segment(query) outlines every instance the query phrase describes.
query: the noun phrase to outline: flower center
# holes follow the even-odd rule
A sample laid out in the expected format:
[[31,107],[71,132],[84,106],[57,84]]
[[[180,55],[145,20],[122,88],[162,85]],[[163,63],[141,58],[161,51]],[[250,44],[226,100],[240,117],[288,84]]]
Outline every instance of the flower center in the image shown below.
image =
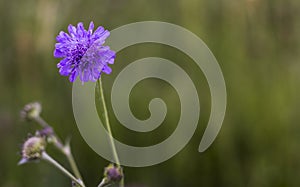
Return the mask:
[[77,43],[76,47],[71,51],[71,55],[73,56],[73,61],[77,66],[78,64],[79,63],[81,59],[84,55],[88,48],[89,47],[80,43]]

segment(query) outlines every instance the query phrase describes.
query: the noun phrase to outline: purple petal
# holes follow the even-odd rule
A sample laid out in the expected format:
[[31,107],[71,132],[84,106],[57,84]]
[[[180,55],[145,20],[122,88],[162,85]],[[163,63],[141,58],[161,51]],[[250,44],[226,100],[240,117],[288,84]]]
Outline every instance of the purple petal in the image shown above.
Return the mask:
[[58,49],[55,49],[54,52],[54,57],[59,58],[64,57],[65,56],[63,52]]
[[59,71],[60,74],[64,76],[67,76],[71,73],[72,69],[71,65],[69,63],[68,65],[62,66]]
[[60,61],[57,65],[57,68],[60,68],[66,65],[70,60],[69,58],[64,58],[64,59]]
[[81,74],[80,76],[80,80],[83,82],[88,82],[90,77],[90,74],[89,70],[85,69]]
[[100,26],[95,30],[94,34],[101,34],[105,29],[101,26]]
[[28,162],[29,160],[25,158],[22,158],[18,163],[18,165],[22,165]]
[[70,82],[74,82],[78,75],[78,73],[75,69],[71,75],[70,74],[69,80]]
[[68,31],[70,34],[72,38],[73,36],[73,39],[76,35],[76,28],[74,26],[70,24],[68,27]]
[[79,37],[83,37],[85,32],[83,25],[83,24],[81,21],[79,24],[78,22],[77,29],[77,36]]
[[92,40],[97,41],[95,40],[99,40],[104,41],[110,34],[110,32],[106,30],[105,31],[103,27],[98,27],[96,31],[94,33],[92,37]]
[[104,73],[109,74],[113,71],[112,70],[109,66],[104,66],[104,68],[102,70]]
[[64,32],[62,30],[56,38],[57,42],[61,42],[62,43],[67,42],[70,38],[70,36],[66,33]]
[[115,56],[114,56],[112,57],[108,60],[109,65],[110,64],[114,64],[114,62]]
[[88,32],[90,35],[88,36],[92,35],[94,27],[94,25],[93,21],[91,21],[89,27]]

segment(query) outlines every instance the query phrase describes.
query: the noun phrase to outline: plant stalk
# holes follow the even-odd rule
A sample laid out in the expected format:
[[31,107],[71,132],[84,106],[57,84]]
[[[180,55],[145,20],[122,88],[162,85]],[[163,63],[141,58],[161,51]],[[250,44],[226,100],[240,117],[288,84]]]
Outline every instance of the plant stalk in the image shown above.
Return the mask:
[[68,177],[77,184],[81,187],[85,187],[85,186],[81,180],[76,178],[77,177],[75,177],[68,171],[55,160],[45,152],[43,152],[42,155],[42,159],[50,163],[51,164],[52,164],[58,169],[61,171]]
[[71,167],[73,172],[74,172],[75,176],[81,180],[82,180],[82,178],[79,170],[76,163],[72,153],[71,150],[70,145],[68,144],[64,147],[64,151],[63,151],[65,155],[66,156],[69,163]]
[[[112,149],[113,155],[117,165],[121,168],[121,171],[124,171],[122,170],[119,159],[115,145],[114,141],[110,124],[109,119],[108,113],[104,96],[102,80],[100,79],[102,78],[98,79],[99,86],[102,105],[103,107],[105,122],[106,126],[109,136],[110,144]],[[120,186],[123,187],[124,187],[124,177],[123,172],[122,173],[123,176],[120,182]]]
[[[71,150],[71,148],[69,142],[64,145],[63,144],[56,134],[55,135],[55,131],[52,136],[52,139],[54,139],[53,143],[55,147],[63,153],[66,157],[70,165],[72,170],[77,178],[81,180],[82,182],[82,178],[76,163],[72,153]],[[44,128],[49,127],[51,127],[42,117],[38,116],[37,117],[33,119]]]

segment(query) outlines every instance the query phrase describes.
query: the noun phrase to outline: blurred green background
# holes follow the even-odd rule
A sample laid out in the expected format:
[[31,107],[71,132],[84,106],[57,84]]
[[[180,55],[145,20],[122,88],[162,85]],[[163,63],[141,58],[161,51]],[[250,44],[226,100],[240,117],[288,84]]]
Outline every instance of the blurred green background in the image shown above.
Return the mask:
[[[228,102],[225,120],[221,131],[213,145],[205,153],[198,153],[197,149],[210,114],[210,93],[205,77],[190,58],[174,48],[157,44],[142,44],[129,47],[118,53],[111,76],[104,75],[105,93],[109,98],[113,80],[122,69],[131,62],[137,59],[150,56],[157,56],[169,59],[181,66],[193,79],[198,91],[201,104],[201,116],[197,130],[190,142],[184,149],[171,159],[158,165],[144,168],[125,168],[126,184],[132,186],[136,185],[148,187],[183,186],[199,187],[204,186],[230,187],[234,186],[295,187],[300,185],[300,128],[299,124],[300,90],[300,19],[300,1],[296,0],[119,0],[92,0],[88,1],[72,0],[0,0],[0,89],[0,187],[70,186],[70,181],[53,167],[45,163],[18,166],[20,147],[29,133],[33,134],[38,127],[35,123],[19,121],[19,112],[26,103],[39,100],[43,105],[43,116],[56,130],[60,137],[72,137],[72,147],[87,186],[96,186],[101,180],[103,169],[108,163],[89,148],[80,135],[73,117],[71,98],[72,85],[67,78],[59,76],[56,66],[59,60],[53,57],[55,37],[60,30],[66,30],[68,24],[77,24],[80,20],[87,26],[92,19],[96,25],[102,25],[110,30],[128,23],[149,20],[165,21],[183,26],[197,35],[207,44],[218,60],[223,72],[227,86]],[[168,105],[168,115],[162,126],[148,134],[131,132],[118,123],[114,115],[110,113],[116,138],[131,145],[151,145],[165,139],[175,130],[179,115],[179,100],[175,91],[170,85],[158,80],[150,79],[139,82],[132,92],[130,103],[134,114],[141,119],[149,117],[148,105],[150,98],[161,96]],[[50,153],[67,167],[66,159],[50,147]]]

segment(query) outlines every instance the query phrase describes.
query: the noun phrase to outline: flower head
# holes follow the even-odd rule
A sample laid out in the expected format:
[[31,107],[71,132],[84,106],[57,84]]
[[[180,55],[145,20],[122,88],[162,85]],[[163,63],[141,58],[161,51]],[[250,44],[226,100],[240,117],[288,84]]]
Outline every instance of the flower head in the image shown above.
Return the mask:
[[106,167],[104,171],[104,177],[106,178],[106,182],[108,183],[113,182],[119,182],[122,178],[123,177],[122,170],[120,167],[118,167],[113,164],[108,164],[110,165]]
[[22,147],[22,158],[20,162],[19,161],[19,165],[26,163],[26,162],[40,159],[42,155],[42,153],[45,149],[46,146],[46,142],[44,138],[42,137],[37,136],[33,136],[33,137],[28,138],[24,143]]
[[33,102],[31,103],[30,103],[24,106],[25,107],[21,110],[20,115],[22,119],[31,120],[39,116],[42,110],[42,107],[40,103],[38,102]]
[[100,25],[93,33],[94,25],[91,21],[88,30],[85,30],[82,23],[78,23],[77,27],[69,24],[68,29],[69,34],[62,31],[59,34],[56,38],[57,42],[55,46],[54,57],[59,58],[64,58],[56,65],[59,69],[59,73],[64,76],[69,76],[70,82],[74,82],[79,75],[81,82],[95,81],[100,78],[101,73],[103,72],[107,74],[111,74],[111,68],[107,65],[114,63],[115,56],[115,52],[111,50],[108,46],[103,46],[105,39],[111,34]]

